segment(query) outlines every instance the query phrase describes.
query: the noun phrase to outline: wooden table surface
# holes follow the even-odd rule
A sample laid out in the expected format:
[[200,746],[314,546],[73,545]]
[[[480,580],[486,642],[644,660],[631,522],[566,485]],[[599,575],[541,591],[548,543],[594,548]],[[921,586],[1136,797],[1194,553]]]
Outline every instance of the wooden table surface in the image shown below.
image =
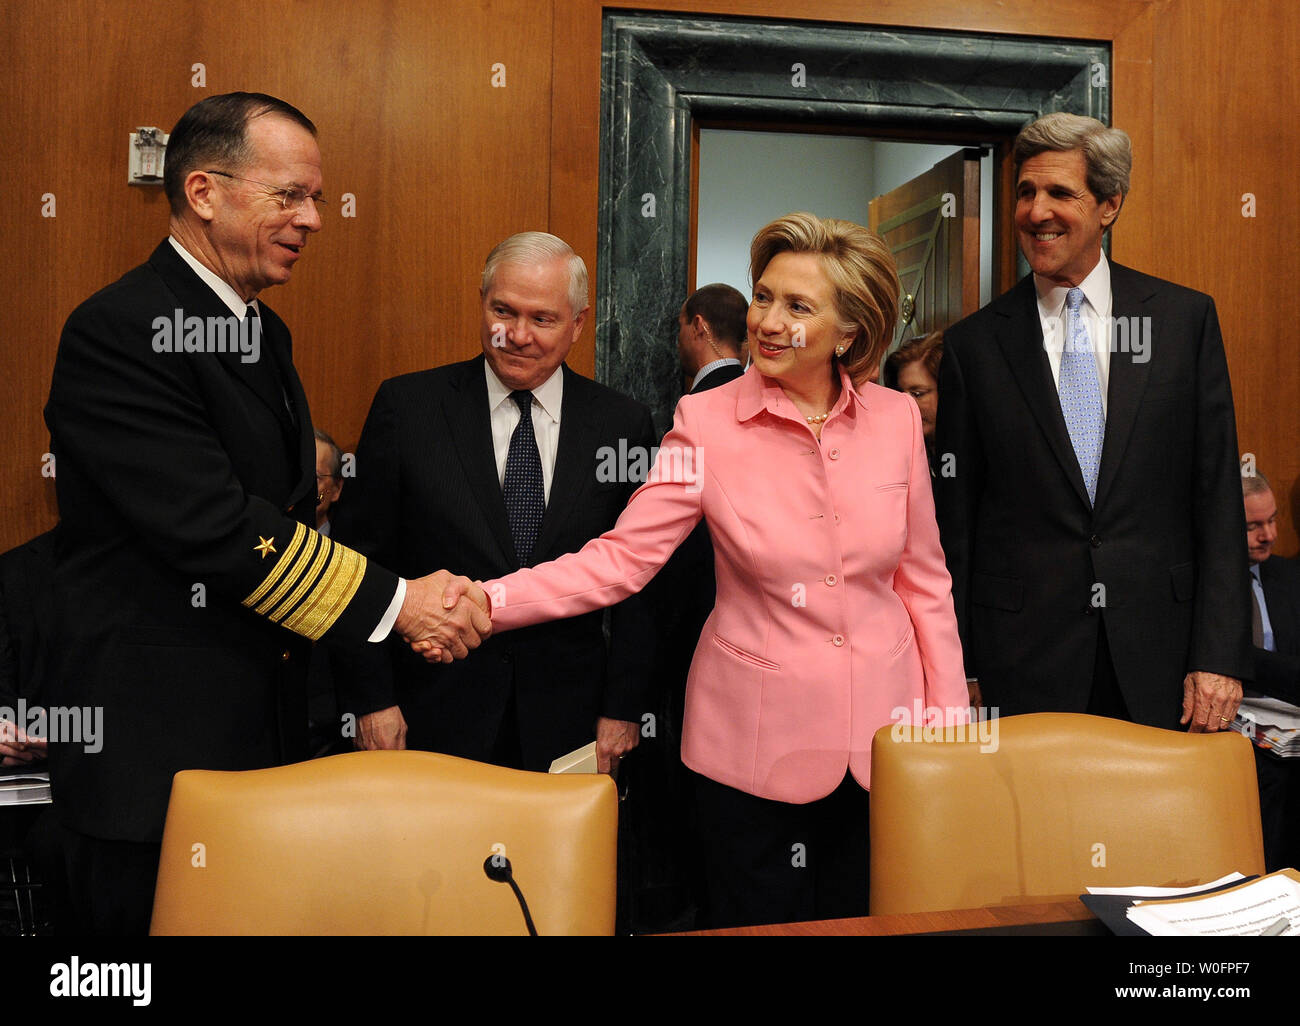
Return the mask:
[[868,917],[694,931],[663,936],[888,936],[1008,927],[1048,926],[1057,924],[1097,922],[1095,917],[1077,898],[1072,900],[1020,905],[994,906],[973,909],[894,914]]

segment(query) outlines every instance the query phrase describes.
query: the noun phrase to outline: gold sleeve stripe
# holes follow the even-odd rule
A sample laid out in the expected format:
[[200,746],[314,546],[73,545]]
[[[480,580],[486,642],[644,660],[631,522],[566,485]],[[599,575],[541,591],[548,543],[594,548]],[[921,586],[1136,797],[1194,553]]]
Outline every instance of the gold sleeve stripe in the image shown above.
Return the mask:
[[313,640],[317,640],[333,625],[357,591],[365,574],[367,559],[359,553],[340,544],[332,544],[329,565],[300,607],[285,621],[284,626]]
[[[319,544],[309,567],[300,575],[296,585],[290,593],[267,616],[274,622],[279,623],[297,604],[308,590],[320,577],[322,569],[332,557],[333,543],[327,538],[318,534]],[[268,602],[277,597],[273,596]]]
[[280,579],[282,575],[289,576],[289,572],[295,560],[297,552],[308,534],[308,529],[303,524],[297,524],[291,540],[280,557],[275,563],[268,574],[253,592],[241,601],[247,607],[254,607]]
[[306,531],[304,535],[305,544],[297,548],[292,563],[274,587],[254,609],[259,615],[268,616],[270,611],[283,597],[287,592],[301,581],[308,566],[322,545],[329,546],[328,540],[314,531]]

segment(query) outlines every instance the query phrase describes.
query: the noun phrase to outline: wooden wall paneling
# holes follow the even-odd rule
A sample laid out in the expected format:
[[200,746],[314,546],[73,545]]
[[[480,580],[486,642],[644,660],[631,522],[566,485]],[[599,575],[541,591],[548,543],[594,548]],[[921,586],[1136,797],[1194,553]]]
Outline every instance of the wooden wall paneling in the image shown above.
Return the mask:
[[[482,0],[472,5],[432,5],[419,0],[360,0],[355,5],[237,0],[218,6],[88,0],[39,3],[21,0],[0,10],[8,48],[0,117],[24,144],[4,161],[0,211],[6,251],[20,254],[11,284],[24,315],[7,319],[0,347],[13,399],[0,409],[1,465],[8,487],[0,496],[0,548],[7,548],[50,526],[56,518],[51,486],[39,473],[48,438],[41,418],[59,330],[75,305],[144,260],[166,231],[166,204],[160,189],[126,186],[126,132],[143,123],[168,129],[201,96],[239,89],[271,92],[299,106],[319,127],[329,211],[289,284],[264,295],[295,332],[295,355],[315,418],[346,446],[355,442],[376,384],[387,376],[468,357],[478,351],[477,282],[489,247],[511,232],[548,225],[551,81],[551,9],[532,0]],[[41,197],[55,193],[57,218],[40,218]],[[346,191],[355,195],[355,218],[342,218],[339,200]],[[505,88],[492,88],[492,64],[505,64]],[[205,64],[205,84],[192,85],[194,63]]]
[[[1277,552],[1295,555],[1300,517],[1300,370],[1292,298],[1300,225],[1295,168],[1300,165],[1300,137],[1294,127],[1294,112],[1300,104],[1300,71],[1294,57],[1300,45],[1300,9],[1286,0],[1253,0],[1245,4],[1222,1],[1162,5],[1156,18],[1153,145],[1158,173],[1158,248],[1151,256],[1151,271],[1215,296],[1232,378],[1240,449],[1252,453],[1271,482],[1281,511]],[[1255,217],[1243,216],[1247,193],[1254,197]]]
[[[354,445],[376,386],[387,377],[471,357],[480,351],[477,289],[483,261],[492,246],[515,231],[546,228],[550,106],[550,10],[526,0],[490,0],[471,8],[406,1],[335,9],[317,25],[309,48],[332,57],[310,83],[318,110],[328,192],[337,208],[343,192],[356,196],[356,217],[343,218],[334,210],[318,241],[322,244],[311,290],[296,290],[291,298],[297,362],[312,401],[314,419],[332,431],[341,445]],[[516,33],[539,44],[523,48],[508,42]]]

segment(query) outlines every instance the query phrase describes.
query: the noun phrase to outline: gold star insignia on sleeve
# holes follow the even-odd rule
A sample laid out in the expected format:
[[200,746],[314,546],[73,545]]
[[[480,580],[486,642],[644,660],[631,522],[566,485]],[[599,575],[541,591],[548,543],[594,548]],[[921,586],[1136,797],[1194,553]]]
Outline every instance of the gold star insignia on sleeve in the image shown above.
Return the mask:
[[[359,553],[339,544],[301,524],[297,524],[291,537],[268,574],[241,603],[271,621],[312,640],[318,640],[339,618],[359,588],[367,569],[367,559]],[[274,538],[261,538],[262,544],[254,547],[254,551],[275,553]]]

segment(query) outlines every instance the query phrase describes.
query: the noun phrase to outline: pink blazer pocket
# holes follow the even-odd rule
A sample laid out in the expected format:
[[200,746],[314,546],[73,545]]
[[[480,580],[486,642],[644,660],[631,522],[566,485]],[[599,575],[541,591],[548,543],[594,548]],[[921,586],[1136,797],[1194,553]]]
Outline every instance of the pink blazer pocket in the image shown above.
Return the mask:
[[739,648],[715,634],[713,638],[715,644],[724,651],[738,659],[763,669],[774,671],[779,671],[781,668],[779,664]]

